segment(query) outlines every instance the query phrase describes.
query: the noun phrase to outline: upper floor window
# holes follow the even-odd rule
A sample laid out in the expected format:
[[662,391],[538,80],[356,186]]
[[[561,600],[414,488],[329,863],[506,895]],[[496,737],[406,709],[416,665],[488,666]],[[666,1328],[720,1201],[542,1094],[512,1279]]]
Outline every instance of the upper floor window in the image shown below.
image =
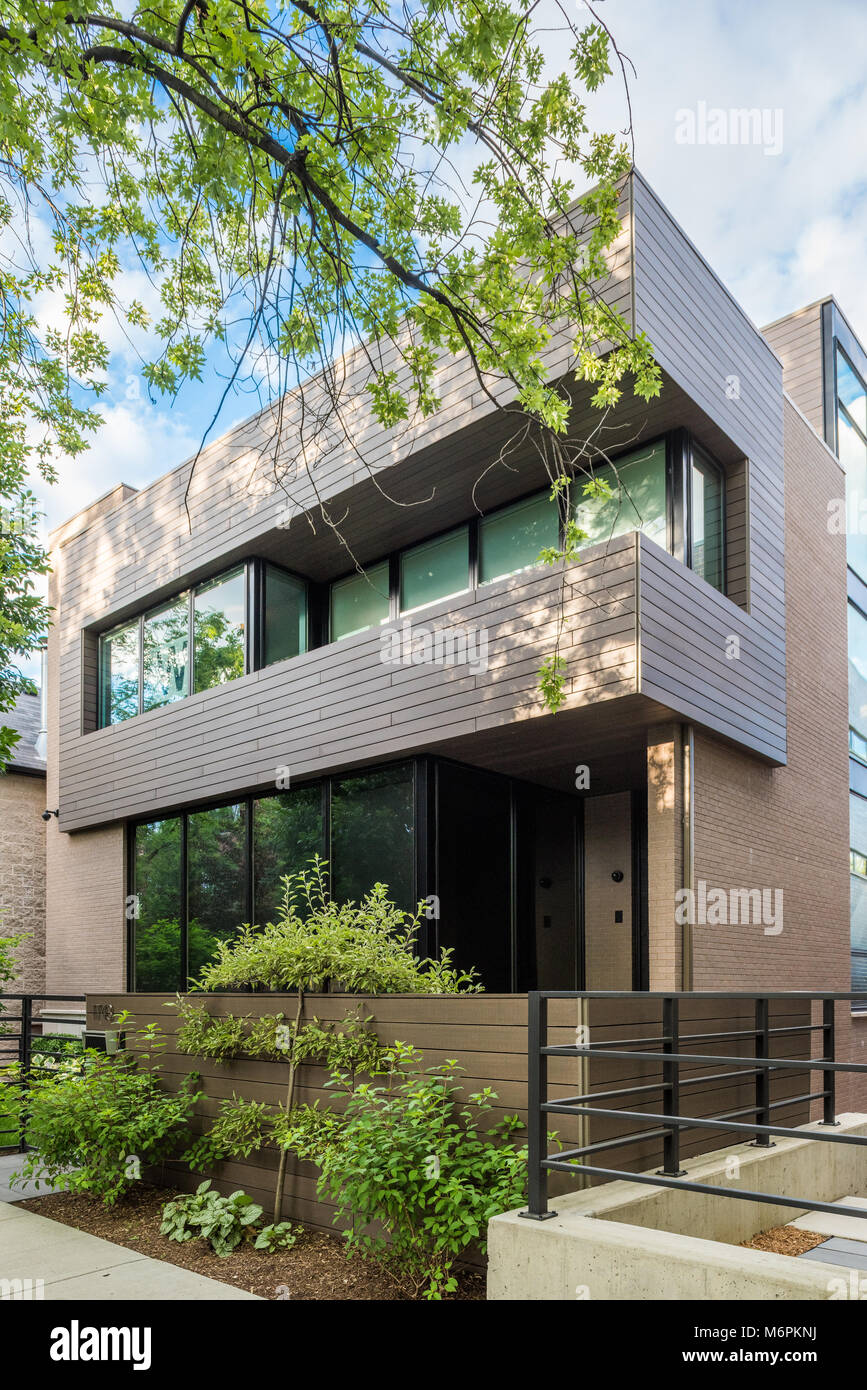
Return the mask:
[[138,713],[140,705],[140,622],[136,620],[115,629],[101,638],[99,674],[100,682],[100,723],[104,725],[119,723]]
[[607,485],[611,495],[585,495],[580,477],[572,489],[578,493],[574,508],[574,519],[588,538],[582,544],[593,545],[603,543],[635,530],[641,531],[663,547],[668,549],[668,530],[667,456],[665,440],[661,440],[632,452],[621,458],[593,469],[592,478]]
[[440,600],[466,592],[470,585],[469,546],[469,527],[462,526],[442,536],[407,550],[400,556],[400,611],[406,613]]
[[[838,454],[846,475],[847,516],[854,518],[860,518],[867,496],[867,393],[863,382],[838,346],[836,352],[837,430]],[[860,526],[847,523],[847,564],[867,579],[867,536],[862,534]]]
[[689,506],[690,518],[690,543],[689,562],[692,569],[718,590],[724,590],[724,533],[723,476],[720,469],[703,453],[693,449],[691,461]]
[[355,573],[332,584],[330,595],[330,634],[333,641],[387,622],[390,616],[389,565],[386,561],[372,566],[364,573]]
[[[258,642],[262,665],[297,655],[307,647],[307,584],[273,565],[252,561],[206,581],[100,637],[99,682],[99,725],[116,724],[130,717],[229,682],[251,669],[250,627],[253,617],[261,629]],[[249,595],[255,580],[263,595],[263,603],[251,606]]]
[[557,548],[559,539],[559,513],[556,502],[547,491],[481,518],[479,526],[479,583],[487,583],[537,564],[543,550]]

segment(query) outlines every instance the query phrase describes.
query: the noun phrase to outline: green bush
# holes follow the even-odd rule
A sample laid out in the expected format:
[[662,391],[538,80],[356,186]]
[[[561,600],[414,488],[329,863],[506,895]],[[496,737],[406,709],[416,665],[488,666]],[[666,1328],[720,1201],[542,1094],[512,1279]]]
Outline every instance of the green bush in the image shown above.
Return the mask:
[[175,1152],[198,1096],[194,1089],[198,1079],[193,1073],[185,1078],[177,1095],[162,1090],[152,1050],[160,1045],[155,1024],[136,1034],[143,1048],[137,1055],[126,1053],[111,1055],[89,1051],[77,1058],[72,1057],[57,1069],[34,1069],[27,1088],[9,1087],[15,1093],[11,1108],[17,1123],[24,1124],[32,1151],[23,1157],[17,1181],[47,1182],[58,1188],[89,1193],[112,1205],[141,1177],[142,1168],[159,1162]]
[[279,991],[324,991],[333,985],[345,991],[370,994],[479,992],[475,971],[459,972],[451,966],[451,952],[444,952],[440,960],[421,959],[413,952],[420,925],[420,909],[415,915],[404,912],[389,900],[387,886],[378,882],[360,902],[335,903],[329,896],[327,864],[317,856],[309,869],[285,877],[281,917],[274,925],[242,927],[232,938],[218,942],[216,959],[204,969],[194,988],[207,991],[248,987]]
[[514,1115],[483,1132],[479,1127],[497,1095],[489,1087],[459,1102],[458,1064],[453,1061],[421,1072],[419,1055],[411,1046],[396,1044],[391,1056],[392,1069],[385,1085],[335,1083],[346,1102],[343,1115],[309,1109],[286,1124],[282,1133],[284,1146],[317,1163],[321,1170],[318,1190],[336,1204],[335,1220],[352,1221],[344,1235],[348,1250],[377,1261],[399,1286],[417,1296],[437,1299],[456,1290],[455,1262],[473,1241],[484,1251],[487,1222],[495,1214],[516,1207],[525,1200],[527,1153],[512,1137],[522,1124]]
[[195,1194],[181,1196],[170,1201],[164,1206],[160,1232],[174,1241],[182,1243],[198,1238],[206,1240],[217,1255],[224,1258],[232,1253],[262,1216],[264,1209],[239,1189],[226,1198],[213,1190],[209,1180],[200,1184]]

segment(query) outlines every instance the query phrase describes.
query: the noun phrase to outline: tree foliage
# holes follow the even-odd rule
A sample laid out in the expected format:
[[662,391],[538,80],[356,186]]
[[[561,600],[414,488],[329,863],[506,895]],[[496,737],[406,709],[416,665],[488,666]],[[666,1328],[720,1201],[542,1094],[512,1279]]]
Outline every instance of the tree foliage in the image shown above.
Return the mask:
[[[113,5],[109,0],[0,0],[0,310],[2,314],[0,446],[4,496],[13,494],[30,466],[52,477],[55,457],[80,453],[98,419],[94,406],[106,387],[108,315],[143,349],[142,372],[152,394],[172,396],[216,363],[225,365],[225,391],[245,383],[275,404],[289,388],[317,388],[294,414],[291,459],[284,446],[282,405],[271,412],[274,485],[290,492],[299,470],[313,480],[334,449],[357,448],[349,412],[360,390],[376,421],[389,428],[437,410],[439,367],[463,354],[484,394],[516,415],[516,432],[530,423],[553,484],[585,471],[599,445],[569,438],[569,391],[550,375],[550,350],[559,333],[572,342],[575,375],[594,384],[594,404],[607,411],[621,396],[625,377],[645,399],[660,389],[649,346],[608,306],[598,290],[607,273],[606,251],[619,230],[618,185],[630,165],[628,150],[617,134],[592,130],[586,100],[623,63],[605,26],[584,5],[581,28],[559,0],[546,15],[515,0],[369,0],[157,0]],[[156,312],[126,294],[124,277],[133,266],[154,286]],[[46,616],[28,608],[8,642],[26,650]],[[48,296],[57,310],[49,323],[35,309]],[[346,349],[363,369],[349,380]],[[571,211],[578,185],[592,191]],[[547,67],[542,39],[558,49]],[[320,519],[340,531],[324,502]]]

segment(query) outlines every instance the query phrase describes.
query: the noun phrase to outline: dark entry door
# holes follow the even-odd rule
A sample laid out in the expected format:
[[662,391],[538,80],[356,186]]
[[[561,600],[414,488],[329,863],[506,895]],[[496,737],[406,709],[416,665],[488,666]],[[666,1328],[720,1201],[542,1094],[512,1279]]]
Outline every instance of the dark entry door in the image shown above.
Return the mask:
[[524,788],[517,826],[518,926],[516,988],[522,992],[528,989],[574,989],[580,987],[581,933],[580,891],[581,808],[579,801],[547,790]]

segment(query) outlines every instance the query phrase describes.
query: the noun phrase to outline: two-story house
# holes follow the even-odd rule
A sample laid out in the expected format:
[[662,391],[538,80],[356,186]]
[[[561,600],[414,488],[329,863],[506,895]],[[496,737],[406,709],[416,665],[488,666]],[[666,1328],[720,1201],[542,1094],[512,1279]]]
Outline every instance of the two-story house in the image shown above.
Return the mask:
[[[281,877],[319,852],[330,861],[335,894],[355,899],[379,879],[406,908],[424,899],[422,953],[452,948],[457,964],[477,967],[486,989],[850,988],[846,672],[846,540],[826,522],[844,481],[839,461],[784,380],[781,361],[637,172],[624,186],[622,235],[612,250],[609,294],[634,329],[648,334],[664,377],[660,397],[646,405],[628,394],[604,422],[606,447],[617,468],[616,500],[574,498],[589,543],[565,576],[536,558],[557,540],[559,519],[538,454],[530,443],[495,463],[514,426],[477,388],[467,363],[442,366],[438,414],[388,431],[375,426],[362,399],[319,464],[303,441],[294,397],[282,401],[279,467],[274,466],[275,410],[264,410],[142,490],[120,486],[55,532],[51,600],[58,612],[50,643],[48,800],[61,814],[48,828],[48,987],[61,989],[164,991],[178,989],[237,924],[274,918]],[[537,691],[538,668],[553,649],[561,616],[566,703],[552,715]],[[573,434],[599,422],[588,384],[572,381]]]

